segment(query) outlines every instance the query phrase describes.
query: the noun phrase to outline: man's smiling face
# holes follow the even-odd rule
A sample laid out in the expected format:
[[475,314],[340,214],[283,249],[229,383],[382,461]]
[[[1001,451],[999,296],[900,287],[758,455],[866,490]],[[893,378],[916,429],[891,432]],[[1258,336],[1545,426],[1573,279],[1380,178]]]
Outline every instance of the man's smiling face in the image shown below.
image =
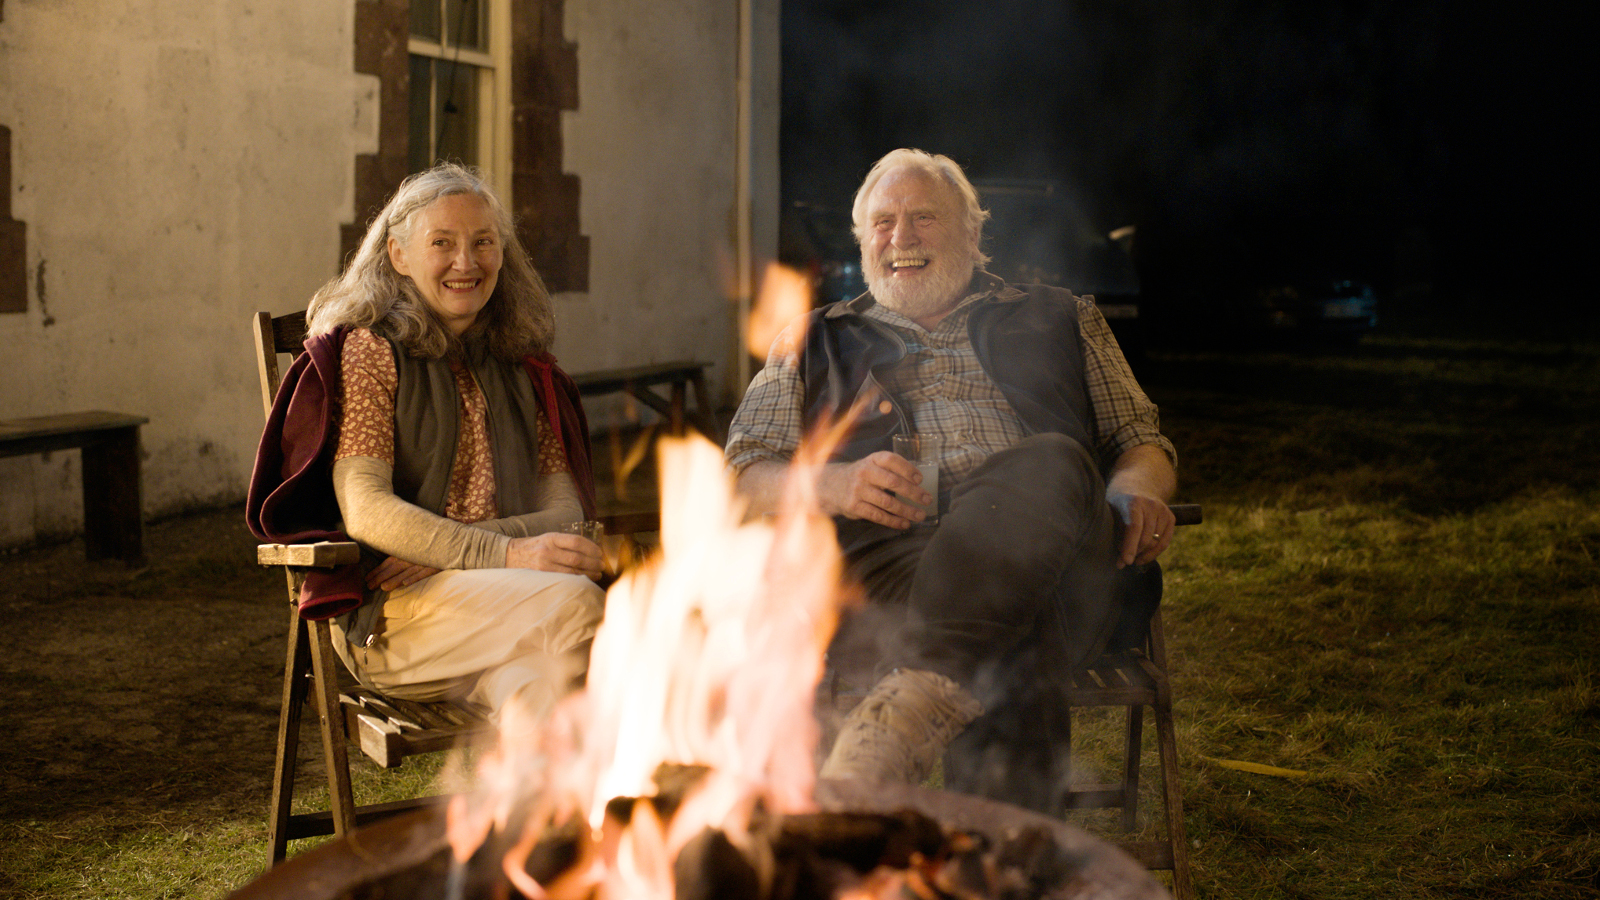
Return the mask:
[[956,191],[941,180],[918,169],[897,169],[884,174],[869,193],[865,207],[865,233],[862,243],[862,267],[870,290],[879,303],[927,326],[925,318],[936,322],[952,309],[964,295],[975,265],[976,254]]

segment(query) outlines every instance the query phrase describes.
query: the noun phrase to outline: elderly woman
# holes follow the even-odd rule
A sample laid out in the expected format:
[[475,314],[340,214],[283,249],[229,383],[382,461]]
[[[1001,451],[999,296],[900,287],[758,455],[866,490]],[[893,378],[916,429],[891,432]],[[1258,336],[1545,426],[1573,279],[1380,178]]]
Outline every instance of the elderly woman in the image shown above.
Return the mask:
[[[550,300],[498,199],[473,172],[444,164],[408,178],[374,221],[345,273],[319,290],[309,305],[307,352],[285,379],[252,484],[251,516],[259,534],[295,528],[272,524],[314,518],[304,503],[256,501],[273,433],[281,433],[283,445],[316,448],[311,465],[277,465],[294,498],[331,487],[345,533],[363,546],[362,581],[354,586],[357,608],[335,619],[335,649],[363,683],[393,697],[422,700],[462,697],[496,714],[514,698],[541,711],[566,690],[582,669],[602,608],[601,549],[583,537],[558,531],[562,525],[594,516],[587,434],[575,388],[547,352],[554,326]],[[302,594],[302,611],[328,606],[315,585]]]

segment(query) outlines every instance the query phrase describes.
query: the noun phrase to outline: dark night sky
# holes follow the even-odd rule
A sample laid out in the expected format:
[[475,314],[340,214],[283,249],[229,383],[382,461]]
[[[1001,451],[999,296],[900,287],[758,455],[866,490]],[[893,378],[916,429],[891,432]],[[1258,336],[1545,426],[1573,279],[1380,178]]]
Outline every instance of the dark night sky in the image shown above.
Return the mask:
[[1431,316],[1495,308],[1509,295],[1553,305],[1560,317],[1594,317],[1577,297],[1570,259],[1578,233],[1569,208],[1580,204],[1575,126],[1593,106],[1580,74],[1576,23],[1515,19],[1448,0],[1378,2],[1294,0],[987,0],[787,0],[784,4],[782,154],[784,200],[838,205],[846,219],[848,199],[873,160],[895,146],[913,146],[954,156],[973,178],[1047,178],[1061,182],[1092,229],[1138,223],[1140,266],[1147,294],[1170,285],[1231,282],[1342,272],[1367,279]]

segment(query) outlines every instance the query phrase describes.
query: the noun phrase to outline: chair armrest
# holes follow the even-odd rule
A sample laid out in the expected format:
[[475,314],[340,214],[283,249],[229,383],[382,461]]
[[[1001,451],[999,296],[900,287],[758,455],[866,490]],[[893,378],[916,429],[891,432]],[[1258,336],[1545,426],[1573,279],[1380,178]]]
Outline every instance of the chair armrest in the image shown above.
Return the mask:
[[360,548],[355,542],[320,542],[307,544],[258,544],[258,564],[265,566],[276,566],[280,565],[296,567],[331,568],[358,562],[360,558]]
[[1173,504],[1168,507],[1174,515],[1178,526],[1192,525],[1202,523],[1203,519],[1201,506],[1197,504]]

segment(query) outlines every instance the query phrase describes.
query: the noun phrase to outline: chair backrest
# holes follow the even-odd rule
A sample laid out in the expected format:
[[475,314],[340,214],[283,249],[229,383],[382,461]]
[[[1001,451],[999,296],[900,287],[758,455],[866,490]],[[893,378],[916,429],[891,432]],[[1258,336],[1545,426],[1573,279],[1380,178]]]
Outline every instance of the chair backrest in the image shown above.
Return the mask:
[[254,329],[255,343],[265,413],[269,415],[281,381],[281,373],[278,357],[280,353],[287,353],[293,358],[303,352],[303,344],[306,334],[306,316],[303,310],[276,317],[265,311],[255,313]]

